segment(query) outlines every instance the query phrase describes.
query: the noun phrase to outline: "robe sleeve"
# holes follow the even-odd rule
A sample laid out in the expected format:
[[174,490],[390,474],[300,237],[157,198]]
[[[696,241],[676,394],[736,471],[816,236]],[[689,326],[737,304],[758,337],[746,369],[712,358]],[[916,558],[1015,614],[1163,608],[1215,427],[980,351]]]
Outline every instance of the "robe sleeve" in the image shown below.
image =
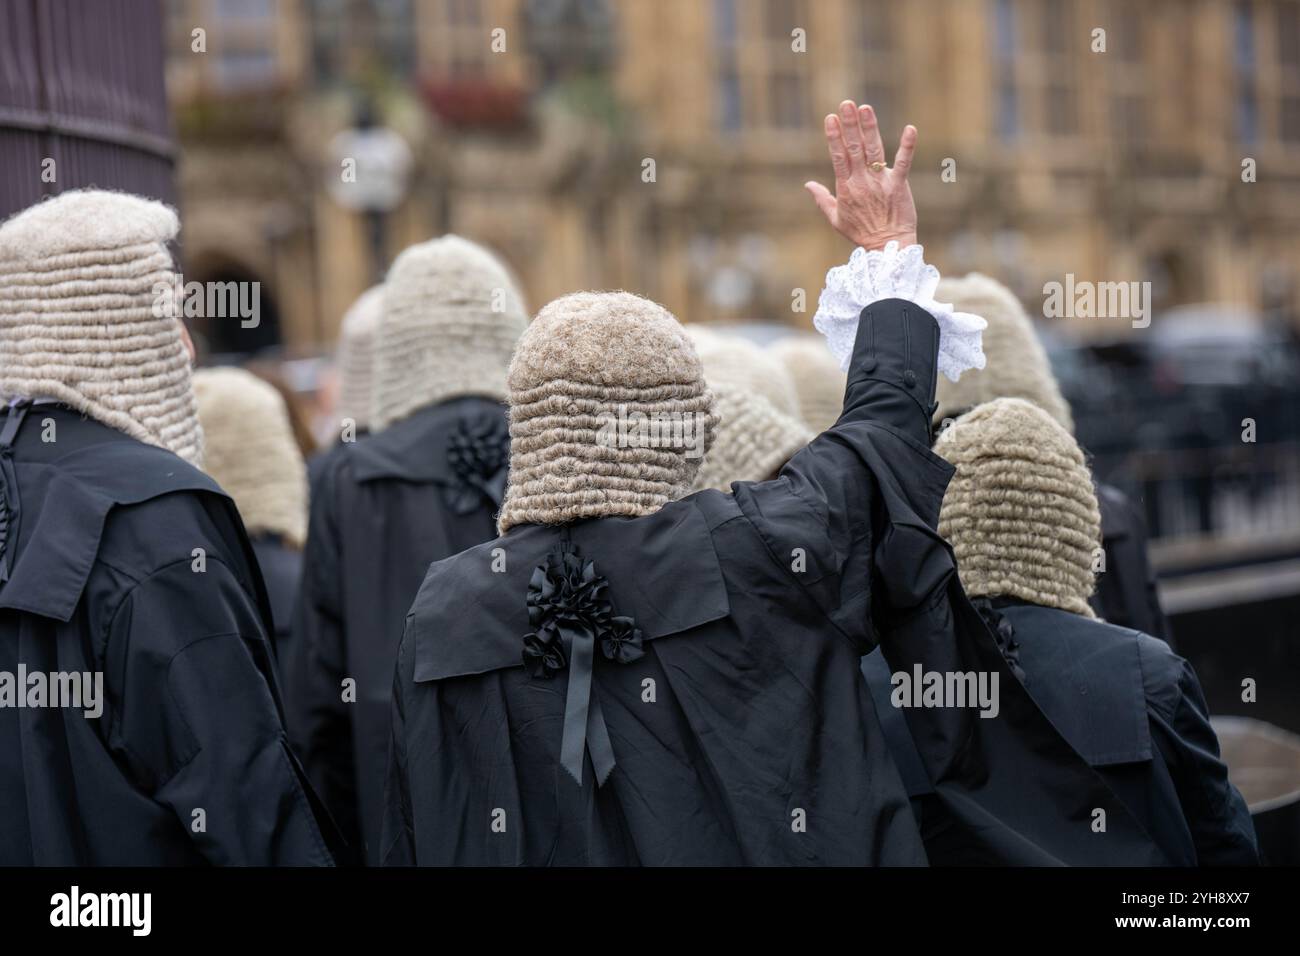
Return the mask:
[[172,811],[201,854],[211,863],[221,865],[332,865],[333,860],[313,805],[314,795],[290,749],[272,680],[272,654],[257,606],[224,562],[210,555],[201,571],[188,561],[172,564],[136,584],[119,605],[108,628],[105,663],[109,691],[118,704],[109,734],[110,747],[127,763],[143,790]]
[[289,725],[293,742],[307,769],[308,774],[337,823],[344,839],[353,847],[362,847],[357,805],[356,775],[350,710],[343,699],[342,682],[347,674],[347,653],[343,624],[343,610],[337,597],[342,593],[339,537],[334,480],[337,463],[320,477],[318,493],[313,496],[307,541],[304,550],[302,581],[294,614],[288,675]]
[[1220,758],[1218,741],[1209,719],[1208,711],[1198,679],[1188,661],[1175,658],[1178,665],[1177,677],[1149,707],[1153,739],[1160,750],[1172,777],[1196,850],[1198,864],[1202,866],[1251,866],[1259,863],[1253,823],[1243,798],[1229,780],[1227,767]]
[[[955,848],[943,861],[1044,865],[1056,863],[1163,862],[1158,849],[1100,779],[1060,736],[1013,675],[992,636],[962,590],[951,550],[937,532],[940,507],[953,467],[929,450],[941,330],[935,317],[915,301],[885,297],[861,309],[851,353],[843,412],[835,425],[795,456],[775,481],[750,486],[735,484],[736,499],[778,561],[799,538],[808,542],[808,569],[793,575],[838,628],[865,654],[878,641],[892,672],[985,675],[998,681],[999,717],[988,720],[969,707],[908,707],[905,718]],[[1108,808],[1110,841],[1098,841],[1089,825],[1094,808]]]
[[1147,529],[1144,520],[1131,500],[1127,505],[1131,516],[1132,544],[1135,554],[1133,573],[1136,581],[1140,581],[1139,590],[1136,600],[1143,614],[1143,623],[1147,626],[1135,628],[1163,640],[1173,648],[1173,637],[1159,600],[1157,577],[1149,557],[1149,542]]
[[1148,535],[1142,515],[1133,502],[1119,490],[1100,482],[1096,490],[1101,513],[1103,544],[1111,563],[1108,571],[1098,577],[1097,590],[1090,602],[1100,617],[1108,621],[1162,639],[1173,648],[1174,642],[1158,598],[1157,580],[1149,559]]
[[951,467],[929,450],[931,404],[935,386],[939,332],[935,319],[921,306],[903,299],[885,299],[864,307],[850,363],[843,411],[837,423],[793,457],[775,481],[735,487],[737,502],[767,542],[776,559],[788,563],[787,554],[806,555],[807,567],[794,575],[837,627],[865,653],[873,646],[871,605],[884,596],[893,608],[912,608],[938,591],[953,568],[946,547],[934,529]]
[[933,600],[954,568],[946,546],[936,531],[939,507],[953,468],[930,450],[936,379],[941,368],[953,380],[965,369],[984,366],[981,337],[986,321],[935,300],[939,271],[925,264],[919,244],[902,248],[892,241],[882,250],[856,249],[846,265],[829,270],[814,321],[848,374],[843,409],[837,423],[793,457],[774,482],[734,487],[737,500],[779,563],[791,563],[796,578],[836,626],[865,654],[875,643],[874,605],[906,612]]
[[392,693],[391,739],[384,799],[384,815],[381,832],[381,864],[385,866],[412,866],[416,863],[407,766],[405,736],[406,729],[403,691],[402,668],[400,662],[396,669]]

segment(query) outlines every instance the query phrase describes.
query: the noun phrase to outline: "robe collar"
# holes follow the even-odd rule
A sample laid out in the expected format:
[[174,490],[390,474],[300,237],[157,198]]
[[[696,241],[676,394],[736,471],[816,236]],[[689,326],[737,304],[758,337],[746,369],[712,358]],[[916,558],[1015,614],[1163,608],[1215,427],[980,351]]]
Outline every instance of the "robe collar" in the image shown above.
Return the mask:
[[[1124,637],[1122,629],[1061,610],[1008,600],[999,611],[1021,635],[1021,662],[1026,674],[1026,689],[1063,736],[1092,768],[1149,761],[1153,754],[1139,640]],[[1038,638],[1028,643],[1022,637],[1032,630]]]
[[530,631],[527,604],[529,582],[535,569],[567,538],[584,558],[595,562],[596,572],[608,582],[608,594],[616,614],[633,618],[645,641],[680,633],[730,615],[727,590],[707,519],[691,498],[671,503],[652,515],[633,518],[593,518],[565,526],[520,525],[504,536],[432,565],[407,618],[406,640],[414,643],[415,682],[427,682],[522,666],[523,638]]
[[459,480],[449,460],[448,446],[463,422],[490,421],[493,416],[504,420],[506,408],[494,399],[464,396],[423,408],[382,430],[370,433],[347,449],[353,475],[361,482],[386,479],[397,479],[415,482],[431,482],[447,486],[456,485]]
[[[19,542],[9,580],[0,586],[0,606],[67,622],[74,613],[99,550],[106,517],[115,506],[133,505],[177,491],[205,492],[230,499],[212,479],[170,451],[115,433],[112,439],[84,447],[47,462],[16,461],[17,482],[21,498]],[[40,428],[39,416],[30,415],[25,428]],[[93,427],[113,431],[96,422]]]

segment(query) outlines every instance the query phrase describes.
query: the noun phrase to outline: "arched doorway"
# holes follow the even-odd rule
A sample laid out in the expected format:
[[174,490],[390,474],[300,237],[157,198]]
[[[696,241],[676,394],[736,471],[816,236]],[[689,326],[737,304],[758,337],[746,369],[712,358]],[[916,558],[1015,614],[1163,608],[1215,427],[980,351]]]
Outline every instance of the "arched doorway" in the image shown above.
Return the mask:
[[270,286],[258,273],[234,259],[218,254],[197,257],[184,273],[186,296],[202,298],[202,303],[187,304],[186,321],[201,357],[223,357],[242,360],[280,347],[282,343],[282,324],[277,300]]

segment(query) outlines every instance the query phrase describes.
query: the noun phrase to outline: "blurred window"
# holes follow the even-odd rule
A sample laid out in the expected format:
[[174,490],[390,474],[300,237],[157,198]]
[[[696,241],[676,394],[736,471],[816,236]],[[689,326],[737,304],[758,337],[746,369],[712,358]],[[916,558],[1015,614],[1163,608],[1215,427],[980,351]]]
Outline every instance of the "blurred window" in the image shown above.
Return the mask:
[[1234,76],[1234,124],[1237,138],[1244,143],[1264,142],[1293,146],[1300,143],[1300,0],[1235,0],[1233,6],[1232,57]]
[[[1073,57],[1071,48],[1067,45],[1059,49],[1051,49],[1051,60],[1060,63],[1054,71],[1049,63],[1044,91],[1045,127],[1050,134],[1056,136],[1070,136],[1078,133],[1078,91],[1074,82]],[[1054,24],[1058,29],[1049,30],[1046,35],[1052,37],[1053,46],[1066,35],[1064,24]]]
[[402,80],[414,73],[416,59],[415,0],[306,0],[311,42],[311,71],[316,85],[328,85],[359,69],[382,71]]
[[279,64],[276,46],[277,26],[277,9],[273,0],[213,0],[210,11],[214,21],[213,29],[209,31],[209,41],[214,49],[212,79],[215,86],[223,92],[240,92],[261,89],[274,85],[278,78]]
[[997,95],[998,133],[1003,139],[1012,140],[1017,139],[1020,134],[1019,111],[1019,98],[1013,75],[1005,75],[999,81]]
[[1003,139],[1016,139],[1020,134],[1019,100],[1016,75],[1016,10],[1014,0],[994,0],[994,25],[996,60],[995,64],[996,102],[996,132]]
[[1040,117],[1039,129],[1050,136],[1065,137],[1077,135],[1079,126],[1078,107],[1079,95],[1076,64],[1079,45],[1088,34],[1078,28],[1074,0],[1038,0],[1030,8],[1037,17],[1038,48],[1025,52],[1025,83],[1029,86]]
[[743,125],[743,118],[739,76],[733,66],[720,68],[718,80],[719,98],[719,122],[724,130],[732,131],[739,130]]
[[1142,35],[1142,19],[1138,8],[1127,0],[1111,0],[1109,13],[1107,37],[1110,48],[1117,58],[1127,63],[1136,63],[1141,61],[1144,47]]
[[714,17],[716,44],[720,47],[733,50],[738,41],[736,0],[714,0]]
[[736,0],[714,0],[713,4],[715,45],[717,50],[718,122],[722,129],[729,131],[739,130],[744,124],[741,84],[737,62],[738,54],[738,37]]
[[1284,95],[1281,102],[1280,125],[1280,138],[1287,143],[1300,143],[1300,95]]
[[1105,74],[1109,88],[1110,130],[1117,143],[1122,146],[1140,143],[1145,138],[1147,80],[1143,52],[1145,48],[1143,33],[1144,22],[1140,10],[1133,4],[1124,0],[1110,0],[1106,22],[1108,49],[1115,59],[1107,63]]
[[1041,5],[1040,34],[1042,51],[1057,55],[1068,55],[1072,48],[1070,5],[1060,0],[1047,0]]
[[483,18],[484,0],[431,0],[422,10],[427,9],[432,21],[423,31],[430,41],[429,51],[434,72],[443,76],[466,77],[480,77],[487,73],[491,39]]
[[1300,3],[1289,0],[1280,4],[1277,9],[1277,52],[1280,89],[1280,139],[1287,143],[1300,143]]
[[447,18],[450,23],[456,26],[475,27],[480,24],[480,0],[446,0],[448,7]]
[[1233,9],[1234,70],[1236,82],[1236,92],[1234,113],[1237,139],[1251,144],[1258,139],[1258,115],[1255,84],[1256,63],[1254,31],[1253,5],[1251,0],[1237,0]]
[[[809,90],[812,52],[795,53],[793,31],[798,28],[808,31],[810,27],[808,6],[805,0],[763,0],[762,50],[756,70],[759,75],[766,75],[764,125],[776,129],[801,128],[806,126],[810,115]],[[759,27],[755,23],[753,33],[759,36]]]
[[235,91],[255,89],[273,85],[277,74],[277,62],[274,54],[270,49],[242,50],[223,50],[216,60],[214,79],[218,88],[227,91]]
[[718,127],[729,132],[750,128],[770,131],[805,127],[811,115],[811,88],[812,52],[794,52],[794,29],[809,29],[807,0],[714,0],[712,5],[714,42],[716,58],[716,110]]
[[1111,96],[1111,124],[1115,137],[1123,144],[1131,144],[1139,142],[1143,137],[1145,109],[1144,99],[1140,94],[1121,93]]
[[807,87],[801,74],[795,71],[774,72],[770,78],[769,102],[772,126],[784,128],[801,128],[806,125]]
[[1284,71],[1293,71],[1300,70],[1300,3],[1288,0],[1277,7],[1277,21],[1278,59]]
[[[573,79],[580,85],[594,90],[599,83],[601,98],[609,99],[613,91],[609,85],[610,75],[619,52],[617,10],[608,0],[524,0],[510,0],[519,6],[525,33],[525,48],[530,53],[535,76],[543,87]],[[482,4],[491,14],[490,22],[483,26],[481,14],[462,7],[455,15],[462,20],[479,23],[478,30],[496,26],[508,5],[498,0],[498,5]]]
[[1045,92],[1046,101],[1045,105],[1048,131],[1053,135],[1066,136],[1075,134],[1078,129],[1077,102],[1077,91],[1071,84],[1052,82],[1047,85]]
[[269,20],[274,18],[274,5],[273,0],[215,0],[213,10],[214,16],[219,20]]
[[791,30],[799,23],[801,11],[797,0],[764,0],[764,28],[767,39],[785,42],[789,39]]
[[898,36],[894,7],[886,0],[858,0],[849,6],[856,12],[857,26],[846,31],[854,45],[850,52],[850,62],[856,73],[856,99],[872,105],[883,128],[887,130],[895,129],[902,121],[899,99],[901,60],[898,50]]
[[1088,35],[1079,27],[1075,0],[994,0],[991,9],[995,56],[993,70],[996,130],[1002,138],[1013,139],[1027,133],[1050,137],[1075,137],[1079,131],[1079,108],[1078,61],[1080,45]]
[[894,50],[896,42],[893,11],[886,0],[867,0],[853,5],[858,14],[858,40],[863,50],[876,54],[888,54]]
[[402,79],[414,73],[416,56],[413,0],[370,0],[375,13],[375,36],[380,65],[392,75]]
[[345,0],[310,0],[308,11],[311,34],[311,65],[313,81],[319,85],[325,85],[339,77],[343,69],[341,50]]

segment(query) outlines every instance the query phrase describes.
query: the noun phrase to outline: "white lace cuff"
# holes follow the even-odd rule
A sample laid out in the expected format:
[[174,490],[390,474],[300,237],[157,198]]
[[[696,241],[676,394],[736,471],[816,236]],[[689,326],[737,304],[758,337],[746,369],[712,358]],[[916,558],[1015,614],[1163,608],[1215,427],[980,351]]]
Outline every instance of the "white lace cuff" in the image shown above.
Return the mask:
[[985,359],[982,349],[982,330],[988,325],[983,318],[954,310],[952,305],[935,301],[934,296],[940,276],[937,268],[924,262],[922,245],[914,244],[902,249],[892,240],[881,250],[855,249],[846,265],[830,268],[814,319],[815,328],[826,336],[830,350],[840,364],[841,370],[847,371],[853,351],[861,310],[871,303],[889,298],[902,298],[916,303],[936,318],[940,331],[938,369],[951,381],[957,381],[962,372],[972,368],[984,369]]

